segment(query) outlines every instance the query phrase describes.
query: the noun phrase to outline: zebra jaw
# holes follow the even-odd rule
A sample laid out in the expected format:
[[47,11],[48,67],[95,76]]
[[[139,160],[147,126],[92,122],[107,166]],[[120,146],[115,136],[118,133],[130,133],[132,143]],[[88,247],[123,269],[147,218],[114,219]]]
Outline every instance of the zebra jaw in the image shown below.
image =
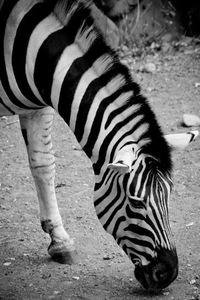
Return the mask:
[[186,133],[171,134],[165,135],[165,138],[167,142],[172,149],[181,150],[182,150],[187,147],[190,143],[196,139],[199,134],[199,131],[195,130],[194,131],[190,131]]

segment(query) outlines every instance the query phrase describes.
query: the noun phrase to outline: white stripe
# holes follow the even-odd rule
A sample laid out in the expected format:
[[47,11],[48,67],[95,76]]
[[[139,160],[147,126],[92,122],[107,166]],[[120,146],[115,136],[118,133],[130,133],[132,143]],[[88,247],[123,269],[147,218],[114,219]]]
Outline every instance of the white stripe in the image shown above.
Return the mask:
[[[96,163],[98,159],[99,155],[99,145],[103,145],[102,144],[105,138],[109,133],[111,131],[112,131],[116,124],[123,120],[125,115],[129,115],[131,107],[129,107],[122,113],[124,114],[117,115],[112,121],[108,128],[105,130],[104,126],[106,121],[107,121],[107,118],[104,118],[102,124],[101,129],[93,149],[93,158],[91,158],[93,163]],[[141,115],[137,115],[139,116],[135,117],[122,127],[120,131],[116,134],[115,135],[109,145],[107,151],[105,163],[107,164],[110,159],[109,156],[112,149],[115,144],[121,137],[122,136],[134,127],[136,123],[137,123],[144,117]],[[134,138],[133,133],[132,135],[126,138],[126,139],[130,141],[130,137],[132,141]],[[123,96],[130,96],[130,92],[126,92]],[[104,115],[104,117],[108,117],[107,110]],[[135,105],[136,109],[138,109],[139,105]],[[125,143],[125,139],[123,139],[122,143],[124,144]],[[111,106],[113,109],[113,105],[112,104],[109,109],[110,110]],[[118,148],[121,146],[119,143]],[[122,96],[118,97],[121,98]],[[124,103],[123,100],[122,103]]]
[[5,104],[8,107],[14,112],[17,114],[23,113],[27,110],[22,108],[21,108],[17,106],[11,102],[6,93],[1,83],[1,80],[0,82],[0,96],[2,100]]
[[75,130],[75,126],[77,121],[77,117],[79,109],[80,104],[83,97],[90,83],[98,77],[98,76],[94,71],[92,67],[91,67],[84,73],[78,85],[75,93],[74,98],[72,105],[70,119],[70,127],[72,130],[73,131]]
[[143,177],[144,172],[146,168],[145,161],[142,159],[143,155],[140,155],[134,165],[134,170],[135,174],[139,172],[138,171],[137,169],[142,166],[142,170],[140,172],[137,177],[137,182],[135,188],[135,195],[136,197],[140,189],[141,185],[141,181]]
[[[121,77],[122,76],[116,76],[116,77],[109,81],[107,85],[100,89],[94,98],[94,99],[92,102],[92,104],[88,114],[87,121],[85,125],[84,134],[82,139],[80,143],[83,148],[88,139],[89,134],[97,112],[98,107],[101,105],[102,100],[111,95],[119,89],[124,82]],[[112,112],[113,106],[111,105],[109,105],[107,111],[106,109],[106,114],[108,115]],[[105,124],[102,124],[103,128]]]
[[96,115],[97,110],[100,105],[101,101],[108,96],[107,92],[105,88],[103,88],[99,90],[94,99],[91,106],[88,114],[87,119],[84,130],[84,133],[81,141],[80,142],[82,149],[86,143],[88,139],[88,137],[90,133],[91,128]]
[[[63,52],[57,65],[54,73],[51,94],[51,99],[53,106],[54,107],[57,112],[58,110],[58,106],[60,94],[60,92],[62,85],[64,79],[73,62],[78,58],[82,56],[83,54],[79,47],[75,44],[71,44],[73,45],[68,46]],[[67,100],[67,94],[66,96],[66,102]]]
[[[77,116],[79,109],[80,104],[83,97],[86,91],[86,90],[91,82],[96,79],[103,74],[107,70],[110,65],[112,61],[112,57],[110,57],[106,55],[103,55],[97,59],[93,64],[83,75],[77,87],[74,97],[71,110],[70,123],[70,128],[74,131],[77,120]],[[94,101],[93,99],[91,100],[94,104],[91,110],[93,110],[93,114],[96,110],[96,109],[100,103],[99,99],[100,100],[105,97],[108,96],[108,91],[106,91],[102,90],[101,92],[96,95]],[[86,128],[86,136],[89,132],[91,127],[90,126],[92,125],[88,125]],[[88,117],[89,123],[91,124],[92,120],[92,118]],[[85,136],[84,140],[88,138],[86,137]],[[92,113],[91,111],[90,115],[91,117]]]
[[37,107],[39,106],[34,104],[25,97],[24,96],[21,92],[16,81],[13,70],[12,65],[12,54],[14,42],[15,37],[17,29],[21,21],[25,15],[36,3],[40,2],[41,1],[34,0],[30,1],[22,0],[16,3],[16,5],[12,11],[7,21],[7,25],[5,31],[6,40],[4,42],[4,55],[6,67],[6,69],[8,76],[8,80],[13,93],[14,93],[15,97],[21,101],[24,105],[32,107]]
[[[165,229],[163,225],[164,225],[162,221],[162,219],[159,212],[157,208],[157,203],[155,201],[154,196],[151,190],[150,200],[151,198],[150,202],[151,200],[151,204],[155,209],[155,211],[158,221],[162,228],[162,233],[160,231],[159,227],[157,226],[157,222],[154,217],[152,213],[151,219],[153,223],[159,234],[159,238],[161,241],[161,246],[170,249],[171,247],[170,248],[170,243],[165,231],[163,229]],[[163,236],[163,234],[165,239],[164,241]],[[166,241],[167,243],[167,244],[165,243]]]
[[7,109],[5,109],[7,108],[0,103],[0,117],[5,116],[14,115]]
[[39,50],[44,41],[48,38],[49,35],[55,32],[63,27],[53,14],[51,14],[47,17],[36,26],[30,37],[29,46],[28,44],[26,63],[26,73],[28,81],[35,95],[44,103],[44,102],[41,97],[37,88],[35,85],[33,77],[36,58]]

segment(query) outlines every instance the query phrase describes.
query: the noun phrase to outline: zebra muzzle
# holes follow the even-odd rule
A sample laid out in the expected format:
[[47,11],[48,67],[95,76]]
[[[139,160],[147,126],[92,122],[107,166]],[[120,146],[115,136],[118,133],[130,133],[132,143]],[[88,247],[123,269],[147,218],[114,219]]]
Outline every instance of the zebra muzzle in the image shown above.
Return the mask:
[[165,288],[171,283],[175,280],[178,274],[178,260],[177,255],[175,251],[163,250],[162,249],[162,253],[158,255],[155,261],[146,266],[142,266],[141,264],[135,266],[135,275],[136,279],[140,282],[143,287],[149,291],[154,292],[158,292]]

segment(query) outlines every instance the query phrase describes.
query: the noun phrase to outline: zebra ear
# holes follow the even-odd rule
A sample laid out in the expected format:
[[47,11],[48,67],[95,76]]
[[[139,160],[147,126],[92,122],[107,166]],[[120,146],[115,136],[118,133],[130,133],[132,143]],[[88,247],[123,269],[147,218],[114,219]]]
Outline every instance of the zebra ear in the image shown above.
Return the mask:
[[120,174],[124,174],[132,172],[131,171],[133,162],[136,158],[135,152],[133,146],[134,145],[127,145],[120,149],[116,155],[116,156],[113,162],[108,164],[108,168],[118,171]]
[[181,150],[187,147],[191,142],[195,140],[199,133],[198,131],[192,131],[185,133],[171,134],[165,135],[165,138],[171,148],[174,149]]

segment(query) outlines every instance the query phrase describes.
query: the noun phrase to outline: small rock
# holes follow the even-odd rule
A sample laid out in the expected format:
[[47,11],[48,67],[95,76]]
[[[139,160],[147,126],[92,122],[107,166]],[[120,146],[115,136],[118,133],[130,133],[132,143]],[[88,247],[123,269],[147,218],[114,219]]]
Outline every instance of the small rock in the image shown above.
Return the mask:
[[196,282],[195,278],[194,280],[193,278],[190,282],[191,285],[194,285]]
[[188,127],[195,126],[200,126],[200,118],[198,116],[191,114],[184,114],[183,117],[183,124]]
[[171,42],[174,38],[173,34],[169,33],[167,33],[163,35],[161,39],[163,43],[164,42]]
[[73,276],[72,279],[77,280],[79,280],[81,278],[77,276]]
[[155,89],[152,87],[147,87],[147,91],[150,93]]
[[42,274],[41,278],[42,276],[42,279],[45,279],[43,280],[47,279],[51,277],[51,274],[49,273],[47,274]]
[[61,183],[63,182],[59,183],[56,185],[56,189],[57,188],[65,187],[66,185],[66,183]]
[[0,119],[6,121],[8,118],[6,116],[2,116]]
[[6,262],[2,264],[5,266],[10,266],[11,264],[11,262]]
[[154,73],[156,71],[156,67],[155,64],[150,62],[150,63],[145,64],[140,70],[142,72],[150,73]]
[[169,294],[169,292],[167,291],[165,291],[161,293],[165,296],[168,296]]
[[162,44],[162,51],[165,53],[170,52],[172,49],[171,43],[170,45],[168,42],[166,42]]
[[5,206],[1,204],[0,203],[0,207],[2,210],[6,210],[6,206]]
[[108,255],[105,255],[103,258],[103,260],[109,260],[113,259],[113,257]]
[[200,82],[196,82],[195,84],[195,88],[196,88],[200,87]]
[[54,291],[53,294],[55,295],[57,295],[61,292],[57,291]]
[[76,151],[81,151],[83,149],[81,147],[77,146],[72,146],[72,149]]
[[151,49],[154,50],[160,50],[161,47],[160,44],[153,42],[152,43],[150,46]]
[[186,224],[186,227],[190,227],[194,225],[194,222],[189,222],[191,223]]

